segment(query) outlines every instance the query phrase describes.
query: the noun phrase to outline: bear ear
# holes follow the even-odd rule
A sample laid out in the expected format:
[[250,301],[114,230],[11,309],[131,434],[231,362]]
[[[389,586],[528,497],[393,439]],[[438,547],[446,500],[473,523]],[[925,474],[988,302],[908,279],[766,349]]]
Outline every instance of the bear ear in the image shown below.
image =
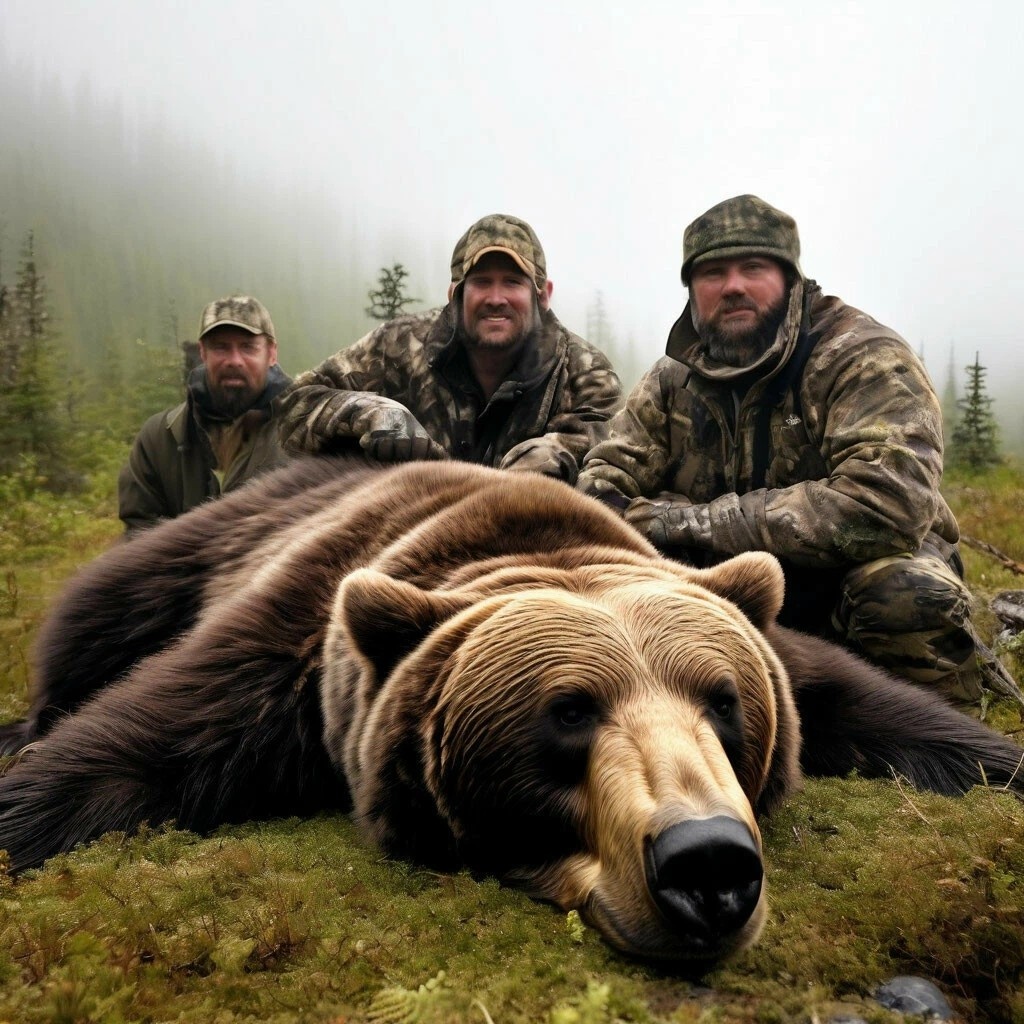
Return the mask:
[[379,681],[383,681],[399,661],[413,650],[433,628],[473,602],[474,597],[427,591],[372,570],[362,569],[354,572],[343,583],[339,597],[342,620],[354,647],[374,665]]
[[696,572],[696,581],[707,589],[737,605],[756,627],[762,630],[774,622],[782,606],[785,582],[780,562],[773,556],[762,552],[747,552],[730,559],[713,568]]

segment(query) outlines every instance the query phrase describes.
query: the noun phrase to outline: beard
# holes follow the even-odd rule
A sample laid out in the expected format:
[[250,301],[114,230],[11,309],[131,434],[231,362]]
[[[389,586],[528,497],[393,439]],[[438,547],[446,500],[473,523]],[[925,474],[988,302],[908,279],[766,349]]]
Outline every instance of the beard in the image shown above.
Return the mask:
[[[775,341],[779,329],[786,315],[790,296],[788,288],[777,303],[760,312],[757,307],[750,299],[739,297],[733,300],[724,300],[717,313],[716,322],[703,321],[694,313],[695,326],[709,356],[717,362],[727,366],[742,368],[751,366],[759,360]],[[758,314],[756,322],[749,326],[732,327],[719,321],[723,314],[747,308]]]
[[231,419],[235,419],[254,405],[262,393],[263,387],[256,387],[247,383],[243,386],[238,385],[226,387],[222,384],[216,384],[208,380],[208,388],[212,406],[220,414]]

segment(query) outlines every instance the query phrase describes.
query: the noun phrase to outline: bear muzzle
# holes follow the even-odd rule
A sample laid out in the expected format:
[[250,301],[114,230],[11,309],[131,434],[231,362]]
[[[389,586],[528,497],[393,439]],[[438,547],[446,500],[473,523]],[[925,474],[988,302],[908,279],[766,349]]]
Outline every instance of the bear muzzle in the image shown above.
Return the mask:
[[677,934],[694,956],[716,956],[723,949],[731,947],[757,910],[762,894],[764,871],[757,843],[747,827],[733,817],[717,815],[709,818],[679,821],[645,840],[644,849],[646,883],[653,902],[662,915],[668,930]]

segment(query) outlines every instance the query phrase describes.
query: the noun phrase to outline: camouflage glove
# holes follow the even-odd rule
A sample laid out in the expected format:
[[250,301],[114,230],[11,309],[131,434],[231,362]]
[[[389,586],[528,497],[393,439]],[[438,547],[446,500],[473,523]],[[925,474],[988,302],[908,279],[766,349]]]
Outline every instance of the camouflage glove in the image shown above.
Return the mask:
[[447,452],[429,436],[421,425],[405,406],[391,399],[369,392],[355,392],[339,391],[328,399],[318,417],[316,431],[328,444],[332,438],[358,438],[359,445],[369,456],[380,461],[391,462],[447,458]]
[[693,506],[689,500],[679,495],[663,491],[654,500],[641,497],[633,499],[625,510],[624,519],[654,545],[660,549],[691,545],[690,524]]
[[539,439],[531,439],[518,444],[508,451],[501,461],[499,468],[514,471],[534,472],[574,484],[579,470],[570,453]]
[[590,475],[579,478],[577,488],[580,492],[601,502],[621,516],[629,506],[631,499],[607,480]]

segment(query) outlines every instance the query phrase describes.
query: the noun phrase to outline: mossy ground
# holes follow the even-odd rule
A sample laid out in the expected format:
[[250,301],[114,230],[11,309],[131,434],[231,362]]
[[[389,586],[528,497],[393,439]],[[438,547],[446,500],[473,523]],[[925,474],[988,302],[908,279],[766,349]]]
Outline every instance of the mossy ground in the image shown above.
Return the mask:
[[[14,880],[0,875],[0,1020],[33,1022],[212,1021],[432,1022],[609,1024],[614,1021],[719,1024],[824,1021],[844,1007],[875,1023],[897,1019],[869,999],[877,984],[899,973],[934,978],[965,1020],[1024,1023],[1024,804],[1003,793],[979,788],[960,801],[919,793],[897,783],[853,779],[813,781],[764,826],[772,910],[759,946],[701,978],[623,959],[575,920],[488,880],[432,873],[383,859],[339,816],[245,825],[205,838],[170,829],[129,837],[113,835]],[[24,711],[28,641],[62,580],[118,534],[110,501],[99,493],[71,502],[24,496],[0,513],[0,716],[13,717]],[[1018,530],[1022,475],[999,473],[949,485],[965,530],[1021,559],[1024,545]],[[969,578],[982,596],[1023,581],[967,552]],[[1024,726],[1013,708],[991,708],[989,721],[1024,740]]]

